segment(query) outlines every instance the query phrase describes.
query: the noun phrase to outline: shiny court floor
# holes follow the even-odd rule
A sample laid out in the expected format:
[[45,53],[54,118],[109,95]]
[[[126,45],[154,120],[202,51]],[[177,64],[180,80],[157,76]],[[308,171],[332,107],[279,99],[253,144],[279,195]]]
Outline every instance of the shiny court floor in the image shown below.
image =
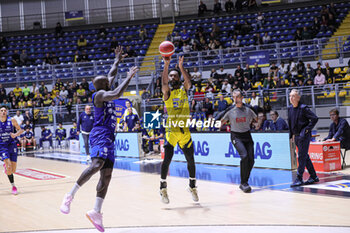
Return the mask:
[[[197,164],[197,177],[200,202],[194,204],[186,190],[188,173],[184,162],[172,162],[169,173],[168,184],[170,204],[166,206],[160,202],[158,191],[161,159],[149,159],[117,158],[111,184],[102,210],[104,214],[104,224],[107,232],[208,232],[350,232],[350,223],[348,219],[350,184],[349,169],[339,172],[318,174],[321,179],[320,184],[292,189],[288,187],[296,175],[291,171],[255,168],[252,173],[250,183],[253,187],[253,192],[249,194],[242,193],[238,188],[239,178],[239,167]],[[19,190],[19,195],[13,197],[10,193],[10,186],[5,175],[0,175],[0,197],[2,205],[0,209],[0,232],[97,232],[85,216],[85,212],[94,206],[95,188],[98,178],[98,174],[79,190],[72,205],[71,215],[63,215],[58,210],[63,196],[72,186],[80,174],[86,167],[85,157],[79,155],[59,152],[42,152],[19,157],[18,164],[18,173],[14,177]]]

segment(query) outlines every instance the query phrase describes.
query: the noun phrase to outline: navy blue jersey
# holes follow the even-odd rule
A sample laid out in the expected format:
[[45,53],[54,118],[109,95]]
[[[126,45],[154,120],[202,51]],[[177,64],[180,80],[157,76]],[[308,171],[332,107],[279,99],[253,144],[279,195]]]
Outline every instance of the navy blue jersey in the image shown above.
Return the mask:
[[92,114],[88,115],[84,112],[80,114],[79,119],[77,123],[77,125],[78,131],[91,132],[93,126],[94,120],[94,116]]
[[10,117],[9,116],[5,122],[1,122],[0,120],[0,146],[7,146],[7,145],[15,142],[13,138],[11,137],[11,133],[15,132],[14,131],[14,127],[13,125]]
[[77,133],[77,127],[72,127],[70,130],[70,139],[74,139],[73,138],[77,140],[79,140],[79,137]]
[[62,128],[57,128],[55,134],[57,139],[58,138],[62,139],[66,138],[66,129]]
[[30,132],[25,131],[23,135],[26,139],[32,139],[34,135],[33,132],[29,131]]
[[[108,142],[113,142],[115,139],[114,134],[117,120],[114,101],[110,101],[108,102],[103,102],[103,107],[99,108],[94,105],[94,124],[90,134],[90,140],[91,146],[98,145],[103,145]],[[94,98],[96,93],[95,92],[92,96],[93,102],[94,104]]]
[[51,134],[51,130],[49,129],[45,129],[45,130],[41,132],[41,136],[44,137],[46,137],[50,135]]

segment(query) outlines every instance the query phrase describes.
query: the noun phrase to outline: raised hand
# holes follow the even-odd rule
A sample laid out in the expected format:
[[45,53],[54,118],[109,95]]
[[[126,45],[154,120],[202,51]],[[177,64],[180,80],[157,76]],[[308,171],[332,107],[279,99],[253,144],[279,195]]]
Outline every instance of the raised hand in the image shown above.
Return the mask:
[[163,57],[164,65],[169,66],[170,64],[171,58],[169,57]]
[[179,59],[179,67],[182,68],[183,68],[184,56],[180,56]]
[[127,56],[129,55],[125,53],[126,54],[123,54],[123,50],[121,46],[117,46],[119,47],[116,47],[115,52],[114,50],[116,57],[117,60],[118,58],[118,61],[121,61]]
[[133,66],[129,71],[127,74],[127,78],[132,78],[139,70],[137,66]]

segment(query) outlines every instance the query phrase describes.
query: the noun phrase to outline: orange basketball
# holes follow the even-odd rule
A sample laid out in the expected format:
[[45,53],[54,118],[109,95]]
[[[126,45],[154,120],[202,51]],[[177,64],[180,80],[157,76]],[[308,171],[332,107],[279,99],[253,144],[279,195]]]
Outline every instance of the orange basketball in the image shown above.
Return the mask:
[[163,41],[159,46],[159,50],[160,54],[164,57],[169,57],[173,55],[175,51],[175,47],[173,43],[169,41]]

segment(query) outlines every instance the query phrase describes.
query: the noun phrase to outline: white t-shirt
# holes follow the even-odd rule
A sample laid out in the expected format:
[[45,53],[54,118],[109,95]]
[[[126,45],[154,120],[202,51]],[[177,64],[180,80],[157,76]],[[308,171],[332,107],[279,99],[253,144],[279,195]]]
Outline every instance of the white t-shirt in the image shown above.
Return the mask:
[[292,62],[290,65],[290,71],[293,76],[296,76],[297,74],[297,70],[296,63]]
[[250,104],[250,105],[254,107],[255,106],[259,106],[259,97],[255,97],[255,99],[253,98],[251,99]]
[[15,115],[13,118],[17,121],[18,125],[21,125],[23,123],[24,119],[25,118],[21,115],[19,116]]
[[60,97],[61,95],[64,99],[67,98],[68,94],[68,91],[66,90],[62,91],[61,89],[60,93]]
[[190,74],[193,81],[199,81],[201,78],[201,74],[198,70],[197,72],[191,72]]

